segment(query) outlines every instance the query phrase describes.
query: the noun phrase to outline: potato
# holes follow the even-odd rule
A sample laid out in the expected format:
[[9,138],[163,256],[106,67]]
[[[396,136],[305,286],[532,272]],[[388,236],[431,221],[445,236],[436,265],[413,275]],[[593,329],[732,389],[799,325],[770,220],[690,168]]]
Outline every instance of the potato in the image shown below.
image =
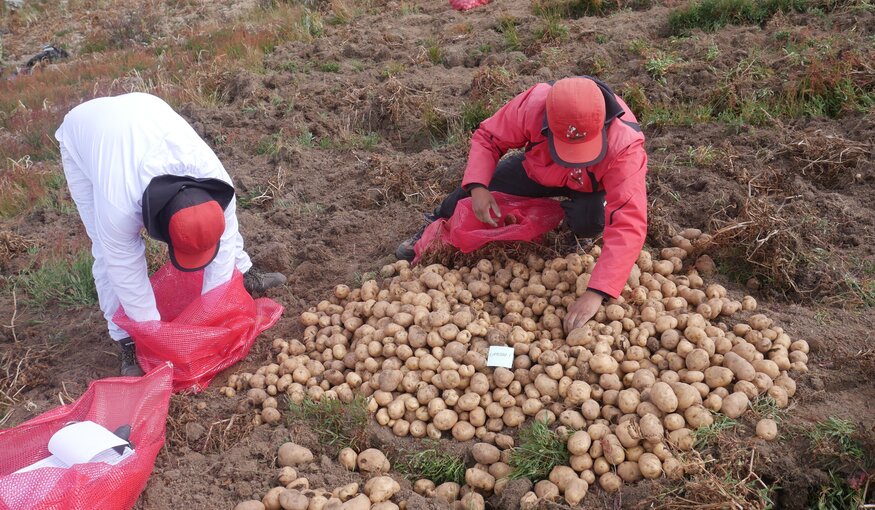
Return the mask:
[[703,427],[710,426],[714,421],[710,412],[701,405],[697,405],[687,408],[684,412],[684,417],[686,422],[693,430]]
[[389,476],[377,476],[367,481],[364,487],[364,492],[368,497],[372,503],[378,503],[389,500],[393,496],[401,490],[400,484]]
[[625,482],[630,483],[636,482],[642,479],[642,476],[637,462],[625,461],[618,466],[616,471],[618,476]]
[[460,502],[462,509],[467,510],[485,510],[485,501],[482,495],[476,492],[471,491],[465,494],[462,498]]
[[567,395],[565,398],[565,404],[572,406],[577,406],[582,404],[591,398],[591,389],[590,385],[583,381],[577,380],[572,382],[567,391]]
[[501,453],[499,449],[491,444],[483,443],[477,443],[472,448],[472,454],[476,462],[485,465],[490,465],[499,461],[501,457]]
[[638,460],[638,466],[643,477],[647,479],[655,479],[661,477],[663,470],[662,463],[656,455],[652,453],[643,453]]
[[608,354],[595,354],[590,358],[589,363],[590,369],[597,374],[604,374],[615,373],[619,367],[618,362]]
[[770,441],[777,437],[777,425],[775,421],[771,419],[761,419],[756,426],[756,435],[761,438]]
[[640,419],[638,425],[641,437],[647,441],[653,442],[657,442],[662,440],[664,433],[664,429],[658,417],[652,414],[647,414]]
[[340,508],[343,510],[371,510],[371,502],[366,494],[361,494],[345,502]]
[[249,500],[237,504],[234,508],[234,510],[265,510],[265,505],[261,501],[253,500]]
[[549,501],[553,501],[559,497],[559,488],[552,482],[548,480],[541,480],[534,485],[534,491],[538,498]]
[[742,392],[735,392],[723,399],[720,411],[728,417],[731,418],[737,418],[745,412],[749,404],[750,400],[746,394]]
[[662,469],[668,479],[672,480],[676,480],[681,479],[684,475],[684,469],[682,465],[678,459],[672,457],[665,459],[662,463]]
[[308,449],[291,442],[287,442],[280,446],[278,453],[278,462],[280,466],[296,466],[311,463],[314,459],[312,452]]
[[451,482],[445,482],[435,488],[435,497],[451,504],[459,498],[460,487],[457,483]]
[[276,487],[269,490],[265,496],[263,497],[261,502],[265,510],[280,510],[281,506],[280,507],[279,497],[280,493],[286,490],[285,487]]
[[339,463],[346,469],[350,471],[355,471],[356,467],[357,459],[357,454],[353,449],[349,448],[345,448],[340,451],[338,459]]
[[674,412],[678,406],[678,401],[677,397],[669,384],[661,381],[654,384],[650,392],[650,400],[661,411],[667,413]]
[[620,488],[622,484],[622,481],[619,476],[609,471],[610,472],[603,473],[599,478],[599,485],[607,492],[617,492]]
[[415,492],[421,495],[428,496],[434,491],[436,486],[433,481],[426,479],[419,479],[414,483],[413,487]]
[[309,505],[309,501],[307,497],[297,490],[291,489],[286,489],[279,494],[279,501],[280,505],[283,510],[306,510]]
[[568,451],[573,455],[584,455],[589,451],[592,441],[590,434],[585,431],[577,431],[570,436],[567,443]]
[[390,464],[387,458],[381,451],[373,448],[365,450],[358,455],[357,460],[357,464],[360,471],[367,473],[389,472],[390,468]]
[[587,482],[579,478],[575,478],[569,482],[564,491],[564,497],[567,503],[572,506],[577,505],[584,499],[587,493],[589,486]]
[[732,382],[733,376],[733,371],[725,367],[712,366],[704,370],[705,378],[705,382],[711,389],[728,386]]
[[752,381],[756,375],[756,371],[752,365],[745,359],[734,352],[730,351],[724,355],[723,366],[730,369],[735,377],[739,380],[748,381]]
[[570,467],[564,465],[560,465],[554,467],[549,474],[548,479],[558,487],[560,491],[564,492],[572,480],[579,479],[576,472]]
[[495,482],[495,478],[487,472],[477,468],[468,468],[465,473],[465,483],[475,489],[486,491],[490,491],[494,488]]

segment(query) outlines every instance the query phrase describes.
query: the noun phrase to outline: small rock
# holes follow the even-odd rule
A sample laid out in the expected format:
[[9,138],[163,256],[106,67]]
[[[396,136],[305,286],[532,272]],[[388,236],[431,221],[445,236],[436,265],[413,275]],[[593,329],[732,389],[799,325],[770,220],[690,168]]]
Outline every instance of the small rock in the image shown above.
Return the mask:
[[205,427],[199,423],[195,422],[190,422],[185,425],[185,430],[186,438],[188,442],[196,442],[200,440],[204,435],[206,431]]
[[814,376],[810,378],[810,382],[811,386],[814,390],[819,391],[823,390],[825,386],[821,378]]

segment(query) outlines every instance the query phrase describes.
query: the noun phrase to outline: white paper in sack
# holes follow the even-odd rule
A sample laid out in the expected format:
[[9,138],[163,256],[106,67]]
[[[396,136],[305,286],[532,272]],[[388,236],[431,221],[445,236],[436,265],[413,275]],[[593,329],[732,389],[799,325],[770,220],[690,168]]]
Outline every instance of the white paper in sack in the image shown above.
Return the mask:
[[510,368],[513,366],[514,356],[514,348],[505,346],[491,346],[488,352],[488,356],[486,365],[489,367],[499,367]]

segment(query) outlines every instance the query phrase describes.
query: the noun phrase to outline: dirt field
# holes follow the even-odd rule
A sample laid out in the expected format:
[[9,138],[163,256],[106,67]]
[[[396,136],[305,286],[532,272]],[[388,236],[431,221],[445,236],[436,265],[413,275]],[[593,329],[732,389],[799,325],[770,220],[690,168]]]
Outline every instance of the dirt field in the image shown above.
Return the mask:
[[[184,115],[224,162],[237,187],[241,231],[256,265],[288,275],[289,286],[269,295],[287,307],[283,319],[259,339],[245,362],[217,378],[208,392],[173,396],[166,443],[137,508],[229,508],[274,486],[276,448],[290,436],[323,457],[307,478],[332,487],[360,477],[339,467],[306,422],[254,427],[240,402],[218,394],[228,375],[269,363],[271,339],[300,337],[299,313],[326,297],[335,284],[359,285],[392,258],[395,247],[421,224],[421,217],[460,182],[471,130],[510,97],[537,82],[584,74],[598,76],[627,101],[643,124],[649,158],[650,248],[664,247],[678,230],[690,226],[711,233],[718,280],[736,297],[749,292],[788,333],[811,344],[810,362],[774,443],[752,440],[752,419],[721,435],[702,452],[718,466],[742,460],[763,484],[743,499],[747,508],[852,508],[838,503],[826,507],[822,496],[853,492],[846,480],[859,472],[858,464],[830,459],[809,440],[808,430],[831,417],[849,421],[869,460],[875,451],[875,338],[875,164],[875,10],[868,1],[808,2],[810,8],[776,13],[762,21],[687,32],[670,23],[671,14],[688,4],[678,0],[568,3],[503,0],[460,14],[444,2],[360,0],[290,3],[189,0],[162,1],[72,0],[65,2],[26,2],[22,9],[0,13],[0,284],[0,427],[11,427],[81,394],[91,380],[115,375],[119,367],[99,310],[87,293],[89,243],[65,186],[53,134],[67,110],[90,97],[139,90],[163,96]],[[719,490],[694,476],[687,484],[639,483],[611,496],[592,488],[583,508],[702,508],[688,502],[693,491]],[[15,76],[12,72],[49,42],[65,47],[70,57]],[[371,442],[390,453],[415,447],[372,425]],[[409,508],[440,508],[413,494],[403,481]],[[492,508],[512,508],[509,497],[488,500]],[[162,258],[159,246],[148,251],[154,268]],[[80,280],[58,279],[57,273],[81,275]]]

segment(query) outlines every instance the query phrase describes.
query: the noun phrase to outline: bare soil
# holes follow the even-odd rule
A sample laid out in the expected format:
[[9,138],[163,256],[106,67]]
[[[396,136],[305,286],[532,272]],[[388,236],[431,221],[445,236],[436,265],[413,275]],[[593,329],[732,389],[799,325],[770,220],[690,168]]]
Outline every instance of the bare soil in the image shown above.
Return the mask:
[[[392,259],[394,248],[420,225],[422,216],[459,183],[468,146],[424,126],[423,111],[458,116],[465,104],[484,96],[497,103],[537,82],[577,74],[596,74],[622,94],[640,85],[651,103],[674,99],[696,102],[718,87],[726,72],[755,55],[772,74],[736,85],[741,97],[764,85],[781,88],[782,33],[814,39],[853,29],[872,44],[873,12],[779,15],[763,26],[733,26],[683,39],[667,39],[667,17],[675,1],[600,17],[561,20],[569,28],[566,42],[532,43],[519,50],[505,50],[505,38],[497,29],[501,16],[514,16],[521,39],[531,41],[542,22],[523,0],[499,0],[466,13],[453,12],[446,2],[373,2],[345,24],[325,24],[323,37],[278,45],[258,70],[236,70],[223,78],[222,101],[212,105],[180,104],[180,110],[222,159],[245,203],[237,212],[249,253],[260,267],[288,275],[288,286],[269,295],[287,307],[284,319],[260,338],[245,361],[219,377],[204,394],[173,396],[166,443],[137,508],[231,509],[239,501],[263,495],[274,483],[276,448],[290,437],[317,453],[317,463],[303,470],[312,485],[332,487],[362,478],[342,470],[306,423],[252,427],[238,399],[227,399],[217,392],[229,374],[268,363],[272,338],[299,336],[298,314],[324,297],[338,283],[354,284]],[[721,272],[715,277],[737,295],[750,292],[790,335],[811,344],[810,373],[802,375],[779,441],[770,445],[750,439],[753,421],[737,439],[754,455],[755,469],[767,483],[777,485],[776,508],[807,508],[809,497],[828,481],[825,467],[801,432],[832,415],[853,421],[870,453],[875,442],[875,383],[875,311],[846,286],[845,274],[871,284],[875,269],[875,172],[872,139],[875,117],[871,109],[826,117],[781,118],[759,126],[712,120],[690,126],[654,124],[644,126],[650,162],[651,229],[647,245],[660,248],[679,228],[696,227],[713,233],[744,221],[764,225],[762,231],[736,238],[730,229],[711,251]],[[19,288],[0,286],[0,345],[7,384],[21,359],[12,413],[2,426],[10,427],[79,396],[91,380],[116,375],[117,360],[97,307],[34,309]],[[77,214],[42,207],[12,218],[0,218],[0,229],[25,236],[44,258],[89,247]],[[75,53],[90,25],[69,20],[72,35],[56,36],[62,21],[3,25],[6,63],[25,61],[40,43],[59,36]],[[644,508],[664,490],[659,484],[639,484],[612,498],[596,491],[587,497],[584,508]],[[681,62],[657,80],[644,69],[649,59],[633,49],[635,40],[677,55]],[[242,8],[208,8],[211,2],[188,2],[193,19],[235,20]],[[0,259],[4,274],[12,275],[32,265],[34,255],[19,249]],[[391,453],[410,446],[372,425],[372,441]],[[750,265],[753,247],[773,251],[775,267]],[[410,485],[398,474],[411,508],[441,508],[411,493]],[[520,500],[507,495],[490,499],[491,508],[516,508]],[[427,46],[439,46],[441,63],[431,62]],[[59,172],[59,161],[47,161],[39,168]],[[266,140],[281,141],[270,150],[260,150]]]

